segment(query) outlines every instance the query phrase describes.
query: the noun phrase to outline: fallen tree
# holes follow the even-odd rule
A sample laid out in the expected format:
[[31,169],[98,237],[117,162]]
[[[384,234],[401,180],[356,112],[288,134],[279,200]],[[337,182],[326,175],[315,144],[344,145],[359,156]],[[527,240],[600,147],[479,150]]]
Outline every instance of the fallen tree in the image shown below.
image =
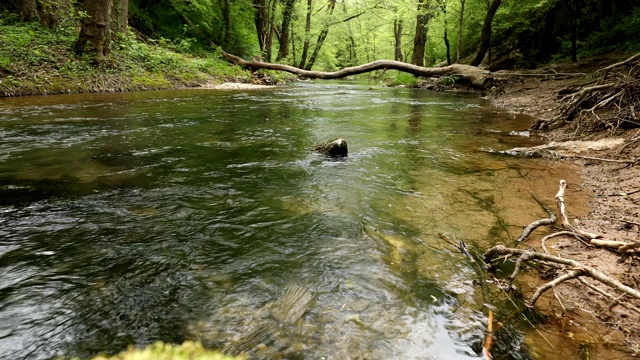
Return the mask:
[[475,88],[484,89],[487,85],[488,80],[492,78],[492,73],[486,70],[473,66],[461,64],[455,64],[443,67],[423,67],[402,62],[390,60],[379,60],[364,64],[345,68],[332,72],[306,70],[283,64],[269,63],[258,61],[249,61],[219,49],[224,57],[234,63],[253,70],[258,70],[262,69],[288,72],[305,78],[314,79],[336,79],[369,72],[377,70],[396,70],[412,74],[418,76],[428,77],[451,76],[458,76],[468,80]]
[[585,75],[581,73],[530,73],[504,72],[494,73],[476,66],[461,64],[456,64],[440,67],[425,67],[392,60],[379,60],[360,65],[345,68],[331,72],[307,70],[285,64],[271,63],[259,61],[260,56],[249,61],[233,54],[226,52],[191,22],[189,18],[176,9],[188,26],[208,40],[212,47],[219,51],[222,56],[233,63],[255,71],[263,69],[267,70],[282,71],[294,74],[300,77],[311,79],[337,79],[378,70],[396,70],[423,77],[458,77],[467,81],[477,89],[486,89],[492,86],[492,81],[498,77],[521,76],[538,76],[547,78],[560,76],[567,77]]

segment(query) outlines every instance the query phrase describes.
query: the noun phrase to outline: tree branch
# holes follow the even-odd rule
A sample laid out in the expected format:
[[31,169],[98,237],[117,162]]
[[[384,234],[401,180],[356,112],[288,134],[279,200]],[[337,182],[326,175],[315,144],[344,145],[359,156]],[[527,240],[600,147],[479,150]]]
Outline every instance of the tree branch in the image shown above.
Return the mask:
[[[588,276],[600,282],[640,300],[640,291],[623,284],[619,281],[608,276],[596,269],[582,264],[574,260],[564,258],[556,256],[544,254],[532,251],[510,248],[500,245],[498,245],[491,248],[484,254],[485,262],[490,263],[493,257],[502,255],[511,256],[517,255],[521,257],[526,254],[526,261],[540,260],[565,265],[573,269],[572,271],[581,271],[581,273],[572,277],[564,278],[564,281],[580,276]],[[542,286],[546,286],[545,290],[556,285],[547,286],[550,282]]]

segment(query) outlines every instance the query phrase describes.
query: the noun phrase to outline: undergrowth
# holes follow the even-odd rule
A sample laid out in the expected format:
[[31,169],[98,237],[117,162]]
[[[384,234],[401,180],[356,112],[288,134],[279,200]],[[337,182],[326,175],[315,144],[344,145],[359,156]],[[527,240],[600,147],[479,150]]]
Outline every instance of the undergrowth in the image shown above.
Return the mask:
[[96,64],[95,57],[88,55],[76,55],[73,51],[73,46],[77,38],[77,29],[73,27],[65,27],[54,29],[43,28],[37,23],[24,23],[13,21],[0,13],[0,95],[8,96],[38,94],[120,91],[160,89],[197,86],[208,83],[218,83],[231,80],[250,82],[251,73],[239,67],[230,65],[214,52],[200,53],[196,56],[189,54],[190,46],[189,40],[175,44],[162,39],[142,41],[130,32],[113,43],[109,56]]

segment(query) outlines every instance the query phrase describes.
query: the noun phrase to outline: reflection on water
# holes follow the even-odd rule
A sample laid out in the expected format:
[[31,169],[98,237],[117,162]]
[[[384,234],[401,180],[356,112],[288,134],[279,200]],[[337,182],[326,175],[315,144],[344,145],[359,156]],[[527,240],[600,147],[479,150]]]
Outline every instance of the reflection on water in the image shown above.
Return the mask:
[[[421,358],[462,359],[478,357],[486,326],[482,295],[472,281],[475,271],[437,240],[439,231],[481,247],[513,241],[524,224],[545,214],[530,197],[532,193],[550,204],[559,178],[577,184],[573,169],[562,164],[489,155],[484,149],[503,149],[532,144],[539,140],[523,136],[530,119],[493,110],[476,98],[402,89],[375,89],[342,83],[302,83],[272,90],[250,91],[184,91],[2,99],[0,113],[0,358],[47,358],[58,355],[86,357],[101,351],[118,352],[130,344],[144,345],[157,340],[179,342],[190,338],[232,352],[249,351],[259,358]],[[348,140],[351,155],[342,161],[331,161],[309,151],[316,144],[339,136]],[[517,333],[512,332],[497,351],[515,358],[527,358]],[[576,190],[571,209],[579,213],[585,197]]]

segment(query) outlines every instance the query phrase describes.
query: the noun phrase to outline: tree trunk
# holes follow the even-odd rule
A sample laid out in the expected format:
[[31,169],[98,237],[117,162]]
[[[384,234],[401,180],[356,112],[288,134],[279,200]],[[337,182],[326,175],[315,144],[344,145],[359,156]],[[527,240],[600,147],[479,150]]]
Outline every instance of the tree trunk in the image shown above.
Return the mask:
[[253,0],[253,5],[256,9],[255,18],[256,31],[257,33],[260,52],[261,57],[266,57],[267,53],[267,47],[268,43],[267,41],[269,34],[269,21],[268,6],[265,0]]
[[429,5],[429,0],[419,0],[418,5],[418,13],[416,19],[416,30],[414,40],[414,44],[412,57],[411,64],[419,66],[424,66],[424,60],[425,50],[427,38],[427,27],[429,19],[429,13],[428,15]]
[[[312,55],[308,62],[304,68],[304,69],[309,70],[311,69],[316,60],[320,50],[328,34],[330,24],[326,23],[321,31],[319,35]],[[327,12],[330,17],[333,13],[336,5],[336,0],[329,0]]]
[[110,48],[110,25],[112,4],[112,0],[85,0],[80,4],[82,11],[86,12],[87,16],[81,20],[81,27],[79,37],[75,47],[76,53],[81,54],[85,52],[88,44],[90,50],[95,52],[97,56],[96,60],[100,61],[100,58],[108,55]]
[[446,49],[446,53],[447,65],[451,65],[450,46],[450,45],[447,32],[446,1],[442,1],[440,4],[443,12],[444,20],[444,32],[443,37],[445,44]]
[[222,47],[226,49],[229,47],[231,39],[231,35],[230,12],[230,4],[231,0],[223,0],[221,7],[222,18],[224,31]]
[[21,21],[33,21],[38,19],[37,0],[17,0],[17,5],[19,10]]
[[491,31],[492,23],[493,18],[499,7],[501,3],[501,0],[492,0],[485,18],[480,38],[480,43],[475,57],[469,65],[475,66],[479,66],[483,61],[488,50],[490,46]]
[[68,14],[70,5],[68,0],[46,1],[48,0],[38,0],[38,12],[40,23],[43,27],[49,28],[53,28],[58,26],[62,21],[65,17],[65,14]]
[[126,35],[128,32],[128,0],[112,0],[111,21],[111,27],[112,39],[116,39],[118,34]]
[[311,20],[312,10],[312,0],[307,0],[307,12],[306,17],[305,32],[303,48],[300,62],[298,68],[304,69],[306,65],[306,62],[308,54],[310,39]]
[[461,46],[463,35],[463,26],[464,12],[464,8],[466,0],[460,0],[461,5],[460,12],[459,24],[457,38],[456,60],[456,64],[460,62],[461,52]]
[[395,51],[394,56],[394,60],[402,62],[403,60],[403,55],[401,49],[401,43],[403,23],[401,19],[396,18],[394,21],[394,36],[395,42],[394,47]]
[[275,25],[276,10],[277,0],[271,0],[271,3],[269,4],[268,15],[269,22],[267,28],[268,28],[268,32],[265,44],[265,50],[264,54],[265,60],[263,61],[271,62],[272,56],[273,42],[273,38],[275,33],[276,23]]
[[282,60],[288,56],[289,52],[289,38],[291,24],[291,20],[295,4],[295,0],[286,0],[285,6],[283,12],[283,19],[281,29],[281,34],[279,40],[279,49],[276,61]]

